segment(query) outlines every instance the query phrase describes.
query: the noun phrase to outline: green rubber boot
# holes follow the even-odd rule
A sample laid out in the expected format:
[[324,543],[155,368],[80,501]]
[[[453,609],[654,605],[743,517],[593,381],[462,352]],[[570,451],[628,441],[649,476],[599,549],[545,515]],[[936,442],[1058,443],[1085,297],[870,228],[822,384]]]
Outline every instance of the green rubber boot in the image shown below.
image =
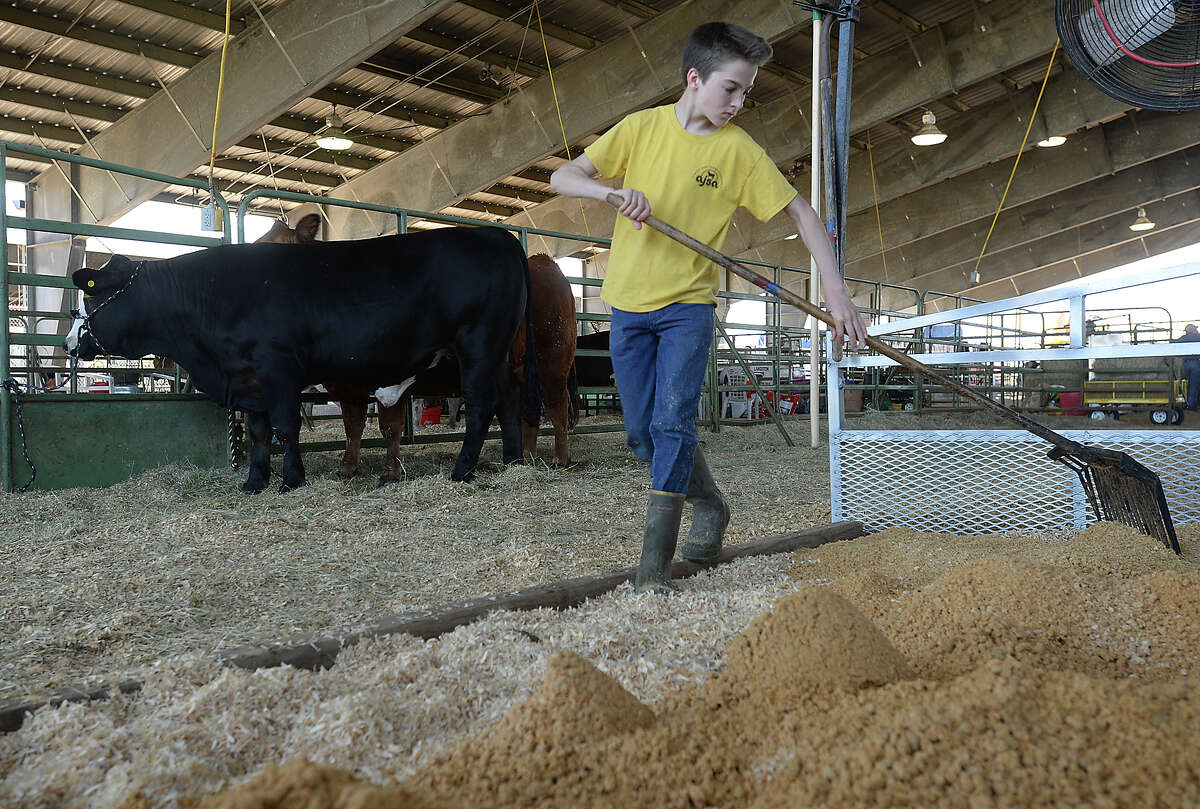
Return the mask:
[[729,522],[731,511],[715,482],[705,460],[701,449],[698,445],[695,450],[693,469],[686,494],[686,499],[693,507],[691,526],[688,536],[681,549],[683,559],[696,562],[707,562],[716,558],[721,549],[726,528]]
[[634,590],[639,593],[649,591],[661,594],[668,594],[678,589],[671,581],[671,564],[676,550],[677,538],[685,495],[651,490],[648,503],[641,560],[635,577]]

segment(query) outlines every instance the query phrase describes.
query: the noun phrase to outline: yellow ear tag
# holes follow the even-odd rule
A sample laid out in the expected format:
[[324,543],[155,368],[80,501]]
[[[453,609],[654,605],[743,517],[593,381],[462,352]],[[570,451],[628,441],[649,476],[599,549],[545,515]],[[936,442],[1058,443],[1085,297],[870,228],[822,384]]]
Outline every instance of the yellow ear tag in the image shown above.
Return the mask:
[[91,280],[89,280],[87,284],[89,288],[94,287],[95,282]]

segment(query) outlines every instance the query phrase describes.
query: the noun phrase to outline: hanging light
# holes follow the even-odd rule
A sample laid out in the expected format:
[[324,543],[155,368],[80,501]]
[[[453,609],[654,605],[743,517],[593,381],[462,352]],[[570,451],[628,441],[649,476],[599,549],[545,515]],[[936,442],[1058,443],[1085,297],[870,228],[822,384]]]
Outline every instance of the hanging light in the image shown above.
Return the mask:
[[922,126],[911,138],[912,143],[918,146],[928,146],[941,144],[949,137],[936,126],[936,117],[933,112],[927,110],[922,117]]
[[977,270],[973,270],[969,276],[969,281],[972,285],[976,285],[980,283],[980,274]]
[[1066,141],[1066,137],[1059,135],[1053,135],[1037,142],[1037,146],[1043,148],[1051,148],[1063,145]]
[[346,150],[354,146],[354,141],[345,133],[344,125],[334,106],[331,114],[327,119],[327,128],[316,139],[316,144],[323,148],[336,151]]
[[1139,207],[1136,219],[1129,227],[1130,231],[1139,232],[1152,230],[1156,227],[1156,223],[1147,217],[1145,208]]

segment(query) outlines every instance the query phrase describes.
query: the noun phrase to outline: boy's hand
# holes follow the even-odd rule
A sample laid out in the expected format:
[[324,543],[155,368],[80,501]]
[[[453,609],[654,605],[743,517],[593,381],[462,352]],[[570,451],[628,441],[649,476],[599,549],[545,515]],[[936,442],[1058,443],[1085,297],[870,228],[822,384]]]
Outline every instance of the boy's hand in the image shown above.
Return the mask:
[[840,345],[843,338],[848,342],[850,349],[856,351],[866,347],[867,330],[859,312],[849,297],[843,286],[840,284],[826,291],[827,307],[834,320],[833,341],[835,346]]
[[643,222],[651,213],[650,205],[644,193],[638,190],[630,188],[624,188],[615,191],[624,201],[618,208],[619,213],[632,220],[634,228],[640,230]]

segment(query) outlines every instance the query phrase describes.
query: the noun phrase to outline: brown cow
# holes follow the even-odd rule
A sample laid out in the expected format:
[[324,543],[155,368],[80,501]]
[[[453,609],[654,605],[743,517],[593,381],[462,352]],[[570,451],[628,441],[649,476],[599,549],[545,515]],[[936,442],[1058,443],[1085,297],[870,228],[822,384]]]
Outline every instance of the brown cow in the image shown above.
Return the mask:
[[255,242],[267,242],[291,244],[312,242],[316,241],[320,226],[320,215],[316,213],[310,213],[301,218],[295,228],[291,228],[283,221],[275,221],[267,232]]
[[[574,397],[568,390],[573,369],[576,331],[574,297],[569,283],[549,255],[539,255],[529,257],[530,277],[530,298],[533,308],[534,342],[545,409],[554,426],[555,463],[567,465],[570,461],[567,433],[579,420]],[[379,427],[387,446],[385,469],[379,485],[401,480],[399,459],[400,443],[404,434],[410,398],[414,395],[452,395],[458,393],[442,374],[430,374],[443,380],[427,382],[432,388],[426,390],[419,378],[400,401],[390,407],[379,404]],[[358,473],[362,435],[365,427],[368,404],[373,400],[372,391],[344,385],[323,385],[340,407],[346,436],[346,447],[337,472],[339,478],[348,479]],[[315,241],[319,218],[317,214],[308,214],[292,229],[279,222],[256,241],[290,243]],[[519,372],[524,358],[525,328],[522,324],[510,352],[510,365]],[[536,457],[537,425],[523,424],[523,441],[526,458]]]

